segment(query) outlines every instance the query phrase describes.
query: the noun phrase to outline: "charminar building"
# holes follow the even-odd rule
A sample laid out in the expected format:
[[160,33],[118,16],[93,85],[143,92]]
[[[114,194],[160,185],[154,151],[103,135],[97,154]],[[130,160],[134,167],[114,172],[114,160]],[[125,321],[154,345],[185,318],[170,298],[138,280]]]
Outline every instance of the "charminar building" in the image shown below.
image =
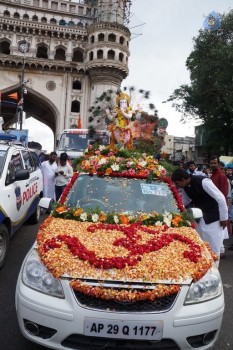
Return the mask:
[[[130,32],[127,26],[130,12],[131,1],[123,0],[78,0],[74,1],[60,0],[0,0],[0,88],[2,101],[17,91],[18,101],[23,97],[23,109],[28,117],[33,117],[50,127],[56,137],[63,129],[72,127],[81,117],[82,127],[88,127],[89,108],[97,98],[106,90],[119,88],[123,79],[128,76],[128,67]],[[2,102],[1,115],[4,119],[5,128],[12,126],[15,122],[16,116],[13,108],[4,107]]]

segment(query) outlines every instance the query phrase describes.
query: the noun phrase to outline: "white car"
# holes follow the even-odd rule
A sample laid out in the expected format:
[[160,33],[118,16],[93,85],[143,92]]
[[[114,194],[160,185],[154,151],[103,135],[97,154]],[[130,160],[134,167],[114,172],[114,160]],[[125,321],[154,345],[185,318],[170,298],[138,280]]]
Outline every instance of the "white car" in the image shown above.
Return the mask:
[[29,150],[22,146],[12,143],[15,137],[2,132],[0,135],[0,186],[1,190],[0,203],[0,269],[4,264],[8,249],[11,236],[29,219],[32,224],[38,223],[40,215],[39,201],[43,194],[43,178],[39,160],[35,152]]
[[[72,349],[161,349],[188,350],[193,349],[208,350],[213,347],[219,335],[224,309],[224,298],[221,278],[214,261],[216,257],[207,244],[200,239],[190,222],[189,214],[184,212],[177,192],[167,177],[159,180],[152,178],[165,170],[149,157],[125,160],[111,152],[109,158],[100,152],[81,160],[80,167],[83,173],[75,174],[48,218],[41,226],[37,237],[37,241],[24,260],[18,279],[16,291],[16,307],[19,324],[22,333],[27,339],[46,347],[65,350]],[[152,176],[151,182],[146,181]]]

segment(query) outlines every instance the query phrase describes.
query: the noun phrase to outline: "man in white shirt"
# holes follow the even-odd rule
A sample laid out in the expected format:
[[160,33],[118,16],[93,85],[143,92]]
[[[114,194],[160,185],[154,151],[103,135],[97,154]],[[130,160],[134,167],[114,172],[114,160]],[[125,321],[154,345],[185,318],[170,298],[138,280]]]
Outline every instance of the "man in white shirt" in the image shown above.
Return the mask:
[[50,198],[55,199],[55,173],[57,170],[57,156],[56,152],[51,152],[48,160],[41,163],[43,175],[43,196],[46,197]]
[[66,186],[69,182],[73,175],[73,169],[69,163],[68,165],[67,159],[68,161],[68,157],[67,153],[63,152],[65,153],[61,153],[59,160],[59,164],[57,168],[55,182],[55,187],[56,201],[58,201],[62,193]]

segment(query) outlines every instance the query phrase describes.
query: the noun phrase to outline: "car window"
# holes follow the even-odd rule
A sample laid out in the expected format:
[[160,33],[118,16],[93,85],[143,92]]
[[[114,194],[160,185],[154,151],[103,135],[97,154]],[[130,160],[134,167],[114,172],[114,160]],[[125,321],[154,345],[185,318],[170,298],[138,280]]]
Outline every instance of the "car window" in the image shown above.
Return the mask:
[[128,211],[134,213],[140,212],[140,211],[148,213],[154,211],[161,213],[165,211],[173,212],[177,212],[177,208],[175,200],[172,193],[167,184],[160,182],[147,183],[147,182],[143,180],[123,178],[105,177],[101,178],[96,176],[91,177],[87,175],[80,175],[73,189],[68,197],[67,204],[72,207],[76,207],[80,206],[86,209],[94,209],[98,208],[106,212],[113,212]]
[[0,175],[1,177],[4,168],[6,157],[6,151],[1,150],[0,153]]
[[35,152],[31,151],[30,154],[33,160],[35,169],[37,169],[41,168],[41,164],[38,156]]
[[36,167],[35,166],[33,159],[30,154],[29,151],[25,151],[27,150],[23,151],[22,152],[23,158],[25,166],[26,169],[29,170],[30,173],[35,170]]
[[20,152],[17,150],[15,150],[12,155],[9,163],[8,166],[6,181],[6,185],[8,185],[13,182],[14,182],[15,178],[15,174],[17,170],[24,169],[23,166],[22,158]]

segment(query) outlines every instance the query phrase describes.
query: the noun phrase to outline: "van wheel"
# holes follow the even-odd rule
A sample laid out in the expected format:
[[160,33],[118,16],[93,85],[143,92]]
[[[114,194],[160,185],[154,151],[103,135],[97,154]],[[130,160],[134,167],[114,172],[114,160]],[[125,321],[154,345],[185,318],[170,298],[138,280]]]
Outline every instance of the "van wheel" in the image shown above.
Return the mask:
[[29,224],[37,224],[39,221],[41,213],[41,209],[38,204],[35,211],[29,218],[28,221]]
[[0,227],[0,269],[4,265],[7,253],[9,246],[9,233],[7,227],[3,224],[1,224]]

